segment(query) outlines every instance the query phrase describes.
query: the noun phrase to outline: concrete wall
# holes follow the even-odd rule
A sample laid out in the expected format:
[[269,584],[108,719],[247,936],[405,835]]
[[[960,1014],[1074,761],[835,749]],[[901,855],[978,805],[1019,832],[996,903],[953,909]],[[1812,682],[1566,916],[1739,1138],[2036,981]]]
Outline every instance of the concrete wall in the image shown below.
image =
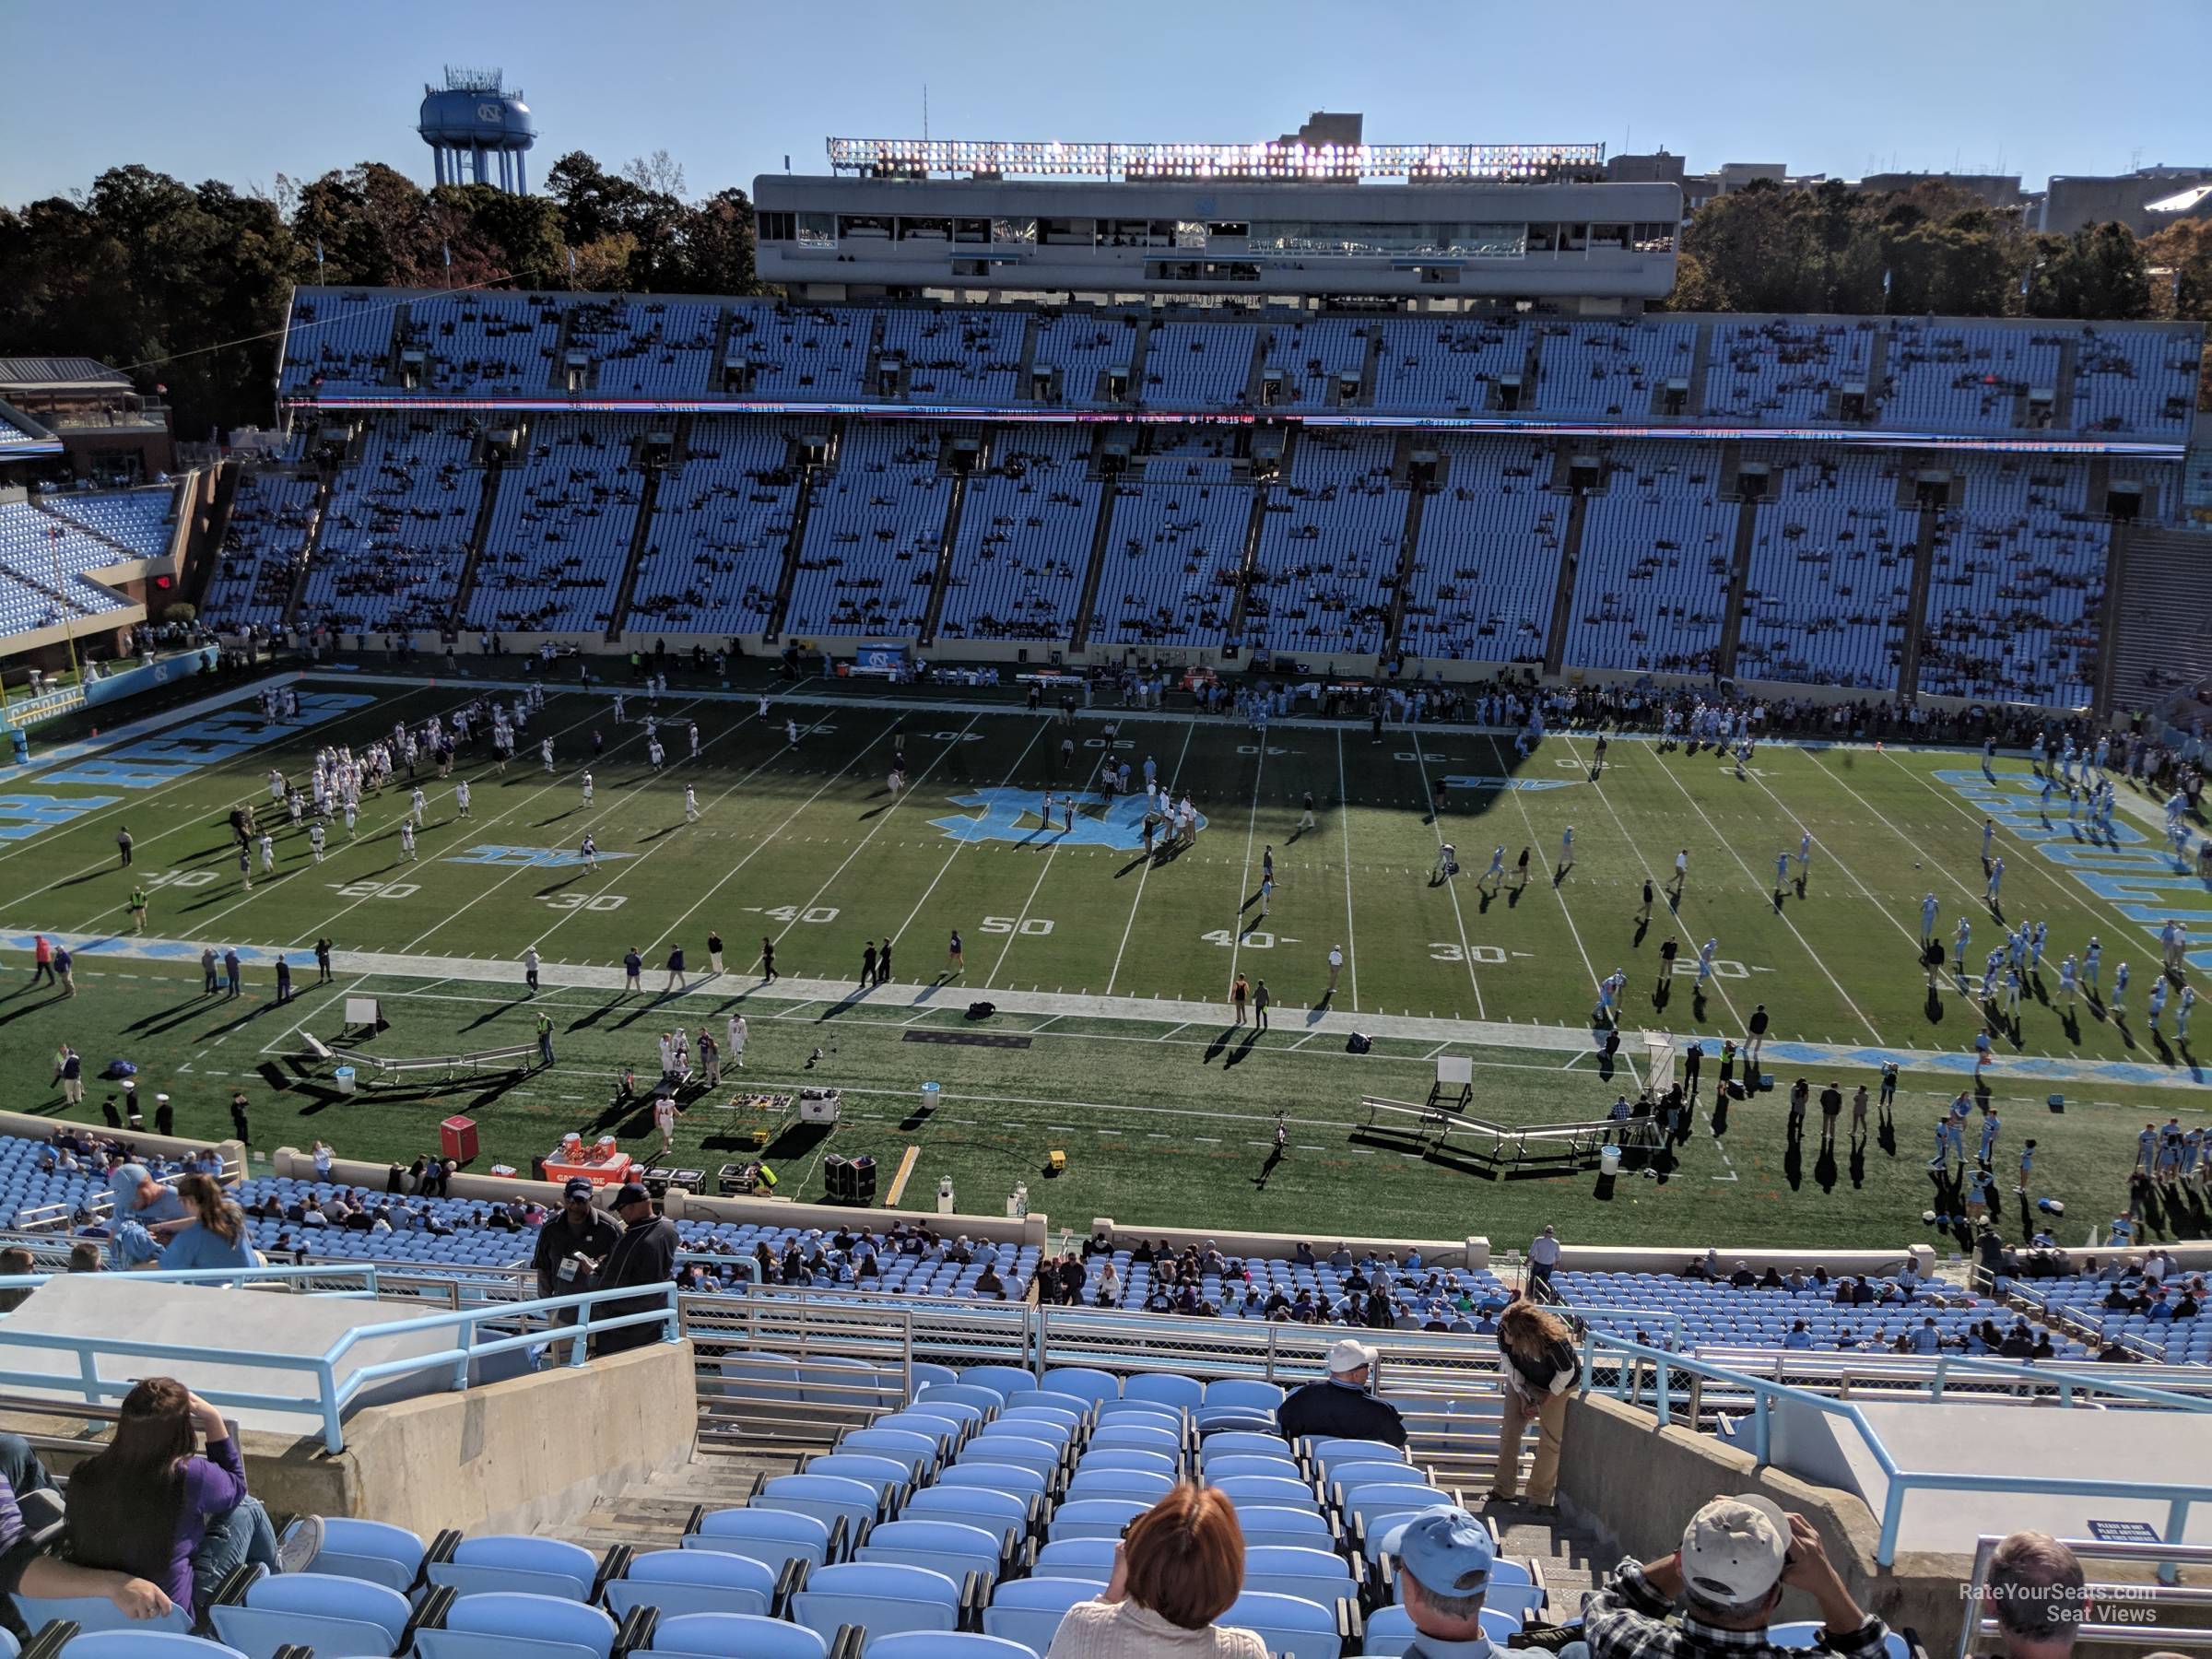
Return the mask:
[[[474,1532],[528,1531],[572,1520],[629,1485],[683,1465],[691,1455],[698,1410],[690,1345],[660,1343],[574,1368],[562,1366],[503,1382],[361,1409],[347,1419],[345,1452],[328,1454],[317,1440],[258,1431],[241,1436],[250,1490],[277,1514],[292,1512],[371,1518],[407,1527],[428,1539],[447,1526]],[[105,1441],[105,1435],[80,1449],[41,1452],[49,1466],[65,1475]],[[12,1414],[5,1426],[26,1433],[54,1433],[55,1419]]]
[[1118,1228],[1112,1218],[1098,1218],[1091,1224],[1092,1233],[1103,1233],[1119,1246],[1133,1248],[1142,1239],[1157,1244],[1163,1240],[1178,1249],[1187,1243],[1204,1247],[1210,1241],[1227,1256],[1289,1259],[1301,1241],[1311,1245],[1317,1256],[1324,1259],[1340,1241],[1357,1254],[1369,1251],[1403,1255],[1416,1248],[1430,1265],[1484,1269],[1490,1262],[1490,1242],[1487,1237],[1474,1236],[1452,1240],[1414,1240],[1320,1231],[1301,1233],[1241,1232],[1203,1229]]

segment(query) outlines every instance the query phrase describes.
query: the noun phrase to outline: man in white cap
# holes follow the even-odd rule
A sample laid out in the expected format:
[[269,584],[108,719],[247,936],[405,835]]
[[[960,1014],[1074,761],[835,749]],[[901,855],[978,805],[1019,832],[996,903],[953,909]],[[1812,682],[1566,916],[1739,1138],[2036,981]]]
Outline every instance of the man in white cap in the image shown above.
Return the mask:
[[[1592,1659],[1773,1659],[1783,1652],[1763,1639],[1786,1587],[1800,1589],[1818,1602],[1826,1652],[1841,1659],[1876,1659],[1884,1652],[1888,1628],[1860,1608],[1826,1557],[1818,1534],[1802,1515],[1787,1513],[1763,1495],[1745,1494],[1714,1500],[1697,1512],[1685,1529],[1678,1552],[1650,1563],[1625,1559],[1584,1605],[1584,1632]],[[1680,1622],[1670,1617],[1680,1604]]]
[[1424,1510],[1403,1526],[1395,1542],[1385,1546],[1397,1559],[1400,1602],[1416,1630],[1413,1641],[1403,1650],[1406,1659],[1502,1659],[1503,1652],[1483,1631],[1480,1621],[1496,1555],[1489,1530],[1472,1513],[1453,1505]]
[[1377,1350],[1352,1338],[1335,1342],[1327,1354],[1328,1378],[1300,1386],[1286,1398],[1277,1411],[1278,1431],[1293,1445],[1305,1437],[1378,1440],[1403,1449],[1407,1437],[1397,1408],[1367,1394],[1367,1384]]

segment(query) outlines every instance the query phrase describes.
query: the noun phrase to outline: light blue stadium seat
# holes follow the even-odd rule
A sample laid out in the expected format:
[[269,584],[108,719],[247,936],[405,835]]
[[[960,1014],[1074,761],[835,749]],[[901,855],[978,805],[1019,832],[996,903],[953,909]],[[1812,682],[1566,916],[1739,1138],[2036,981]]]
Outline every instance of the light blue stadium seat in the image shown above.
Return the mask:
[[1149,1450],[1171,1456],[1180,1456],[1182,1447],[1182,1438],[1172,1430],[1146,1421],[1114,1418],[1101,1422],[1093,1431],[1086,1445],[1097,1449],[1116,1448]]
[[462,1595],[450,1606],[443,1629],[421,1629],[417,1631],[416,1651],[418,1659],[607,1659],[618,1631],[615,1620],[602,1608],[559,1597],[509,1592]]
[[754,1508],[780,1509],[814,1516],[828,1525],[842,1520],[849,1536],[856,1536],[861,1527],[876,1520],[881,1500],[876,1488],[863,1482],[838,1476],[803,1473],[769,1479],[752,1503]]
[[812,1630],[780,1619],[739,1615],[707,1613],[679,1615],[658,1621],[647,1652],[687,1659],[729,1659],[733,1655],[744,1655],[746,1659],[827,1659],[829,1642]]
[[1084,1396],[1055,1390],[1040,1389],[1009,1399],[1009,1409],[1019,1407],[1033,1410],[1041,1408],[1053,1409],[1072,1414],[1079,1423],[1088,1421],[1096,1414],[1096,1403]]
[[1122,1397],[1122,1380],[1113,1373],[1091,1368],[1069,1367],[1047,1370],[1041,1380],[1041,1392],[1065,1394],[1083,1398],[1094,1406]]
[[900,1520],[942,1520],[980,1528],[1000,1538],[1002,1554],[1028,1531],[1035,1500],[999,1488],[948,1487],[940,1485],[915,1491],[900,1512]]
[[1180,1472],[1180,1461],[1157,1451],[1110,1447],[1085,1452],[1078,1459],[1075,1467],[1077,1474],[1088,1471],[1141,1471],[1172,1477]]
[[1206,1383],[1204,1392],[1204,1405],[1208,1407],[1249,1408],[1271,1415],[1279,1407],[1286,1394],[1280,1385],[1262,1381],[1240,1379],[1217,1379]]
[[813,1574],[791,1598],[792,1618],[829,1640],[845,1624],[862,1625],[873,1639],[898,1632],[920,1630],[950,1631],[959,1628],[960,1587],[943,1573],[903,1564],[852,1562],[828,1567]]
[[1035,1376],[1018,1367],[1000,1365],[982,1365],[963,1369],[959,1378],[962,1385],[990,1389],[1009,1404],[1015,1394],[1038,1391],[1040,1385]]
[[1080,1537],[1111,1537],[1118,1540],[1128,1523],[1145,1512],[1149,1504],[1122,1500],[1099,1499],[1063,1503],[1053,1514],[1048,1528],[1048,1537],[1053,1540]]
[[1356,1517],[1371,1534],[1379,1518],[1452,1504],[1452,1497],[1435,1488],[1418,1485],[1370,1485],[1347,1494],[1341,1508],[1347,1522]]
[[1248,1504],[1274,1507],[1319,1507],[1312,1488],[1301,1481],[1277,1477],[1260,1476],[1238,1476],[1207,1481],[1240,1509]]
[[858,1482],[874,1490],[878,1505],[889,1504],[900,1489],[912,1481],[912,1471],[905,1463],[888,1457],[841,1451],[810,1458],[803,1473],[812,1476],[841,1478]]
[[1003,1638],[971,1632],[905,1632],[870,1641],[865,1650],[869,1659],[1039,1659],[1035,1652],[1025,1645]]
[[501,1591],[565,1597],[576,1601],[590,1601],[599,1567],[592,1553],[570,1542],[516,1535],[488,1535],[459,1539],[449,1560],[429,1562],[426,1571],[431,1583],[451,1586],[464,1597]]
[[173,1607],[170,1614],[147,1620],[131,1619],[104,1596],[37,1598],[18,1593],[13,1599],[26,1628],[34,1631],[59,1618],[76,1624],[83,1632],[125,1631],[189,1633],[194,1620],[188,1611]]
[[928,1568],[960,1583],[965,1572],[975,1571],[988,1583],[1000,1574],[1004,1547],[1000,1534],[961,1523],[937,1519],[902,1519],[877,1524],[854,1554],[861,1561],[901,1563]]
[[317,1572],[264,1576],[248,1586],[241,1604],[215,1606],[207,1614],[218,1638],[253,1659],[270,1659],[277,1649],[293,1643],[312,1647],[322,1659],[377,1659],[399,1652],[413,1609],[406,1596],[387,1585]]
[[60,1648],[56,1659],[246,1659],[238,1650],[222,1643],[178,1632],[147,1629],[145,1621],[135,1621],[133,1628],[84,1633],[70,1640]]
[[1051,1491],[1052,1479],[1027,1462],[987,1456],[964,1460],[940,1471],[932,1486],[936,1488],[969,1488],[1002,1491],[1041,1500]]
[[1288,1655],[1290,1659],[1338,1659],[1343,1643],[1335,1609],[1307,1599],[1247,1590],[1216,1621],[1217,1625],[1252,1630],[1263,1638],[1271,1654]]
[[673,1548],[639,1553],[631,1558],[622,1578],[607,1581],[603,1593],[606,1606],[619,1620],[639,1606],[656,1606],[665,1617],[688,1613],[725,1613],[765,1616],[772,1612],[778,1574],[764,1563],[740,1555],[712,1550]]
[[1079,1468],[1066,1487],[1065,1496],[1069,1500],[1101,1499],[1128,1499],[1150,1507],[1168,1496],[1176,1482],[1171,1474],[1122,1470]]
[[334,1516],[325,1518],[322,1545],[306,1571],[370,1581],[401,1592],[408,1591],[418,1580],[425,1550],[421,1539],[409,1530],[383,1523],[356,1518]]
[[1118,1540],[1100,1537],[1071,1537],[1048,1542],[1038,1550],[1031,1571],[1033,1577],[1071,1577],[1106,1583],[1111,1577]]
[[1247,1546],[1243,1586],[1244,1590],[1300,1596],[1329,1605],[1339,1599],[1357,1599],[1359,1586],[1348,1562],[1333,1551],[1316,1547],[1269,1546]]
[[1124,1384],[1122,1394],[1124,1400],[1154,1402],[1185,1411],[1194,1410],[1205,1401],[1206,1386],[1194,1379],[1172,1373],[1147,1372],[1128,1378]]
[[896,1432],[915,1434],[933,1442],[933,1462],[947,1455],[980,1419],[980,1416],[965,1421],[957,1416],[916,1406],[877,1418],[865,1432]]
[[942,1405],[962,1405],[992,1417],[1004,1409],[1007,1402],[1006,1394],[995,1389],[963,1382],[957,1383],[931,1383],[922,1388],[914,1397],[913,1404],[924,1409],[935,1409]]
[[700,1530],[682,1538],[684,1547],[722,1551],[747,1557],[780,1573],[789,1560],[804,1560],[810,1570],[824,1565],[831,1559],[832,1542],[831,1526],[818,1516],[787,1510],[746,1508],[712,1511],[700,1518]]
[[1211,1468],[1218,1458],[1247,1455],[1288,1459],[1292,1457],[1291,1448],[1279,1435],[1245,1430],[1224,1430],[1206,1436],[1200,1447],[1201,1468]]
[[1206,1457],[1201,1465],[1208,1482],[1242,1476],[1253,1476],[1295,1480],[1304,1485],[1302,1470],[1288,1454],[1288,1448],[1275,1454],[1240,1453]]
[[982,1615],[986,1634],[1021,1643],[1040,1653],[1047,1652],[1068,1608],[1103,1594],[1108,1581],[1062,1577],[1033,1577],[1000,1584]]
[[880,1422],[867,1429],[848,1431],[838,1442],[837,1451],[841,1453],[854,1453],[886,1458],[899,1463],[904,1467],[906,1483],[911,1484],[922,1478],[939,1461],[941,1441],[933,1435],[886,1427]]
[[1186,1415],[1177,1407],[1157,1402],[1125,1398],[1100,1403],[1093,1420],[1100,1426],[1110,1424],[1135,1424],[1152,1427],[1182,1437],[1188,1420]]
[[1033,1416],[1009,1415],[982,1425],[966,1443],[970,1445],[1004,1441],[1041,1442],[1064,1451],[1075,1442],[1077,1435],[1076,1426],[1059,1420],[1060,1413]]
[[1340,1464],[1378,1462],[1407,1464],[1407,1457],[1404,1451],[1382,1441],[1344,1439],[1317,1439],[1312,1441],[1310,1449],[1315,1462],[1324,1473]]
[[910,1364],[909,1371],[913,1388],[917,1391],[933,1383],[958,1383],[959,1374],[952,1368],[929,1362],[914,1361]]
[[1341,1487],[1347,1494],[1368,1487],[1418,1484],[1418,1476],[1408,1464],[1399,1461],[1386,1463],[1361,1461],[1358,1462],[1339,1462],[1324,1466],[1324,1481],[1327,1485]]
[[1327,1520],[1315,1507],[1298,1508],[1265,1505],[1237,1505],[1237,1515],[1248,1547],[1281,1546],[1333,1549],[1336,1541]]

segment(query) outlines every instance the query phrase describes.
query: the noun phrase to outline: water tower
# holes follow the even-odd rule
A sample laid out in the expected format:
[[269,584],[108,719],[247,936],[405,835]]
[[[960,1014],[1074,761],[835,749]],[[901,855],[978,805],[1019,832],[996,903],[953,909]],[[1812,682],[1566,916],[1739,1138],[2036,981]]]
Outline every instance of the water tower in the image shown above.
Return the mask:
[[426,86],[418,125],[419,135],[433,148],[438,184],[494,183],[492,159],[496,158],[497,187],[513,194],[527,194],[524,157],[535,141],[535,124],[520,90],[504,89],[500,70],[481,71],[447,66],[443,87]]

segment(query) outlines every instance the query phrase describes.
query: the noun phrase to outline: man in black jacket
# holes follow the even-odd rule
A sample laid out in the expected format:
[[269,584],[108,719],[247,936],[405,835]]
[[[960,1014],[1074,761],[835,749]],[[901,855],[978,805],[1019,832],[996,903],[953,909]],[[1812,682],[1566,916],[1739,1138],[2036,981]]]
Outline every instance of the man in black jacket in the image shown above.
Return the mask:
[[1407,1437],[1398,1409],[1365,1392],[1376,1350],[1349,1338],[1335,1343],[1328,1354],[1329,1377],[1297,1389],[1285,1399],[1277,1413],[1278,1431],[1292,1444],[1308,1436],[1380,1441],[1403,1449]]
[[[675,1223],[653,1212],[651,1196],[645,1187],[633,1182],[625,1183],[616,1195],[614,1209],[624,1229],[600,1270],[600,1288],[664,1288],[673,1284],[679,1237]],[[603,1356],[643,1347],[663,1339],[665,1325],[645,1322],[602,1333],[595,1340],[595,1352]],[[637,1297],[596,1303],[594,1316],[604,1318],[652,1312],[665,1304],[656,1297]]]
[[[620,1238],[620,1226],[593,1207],[593,1183],[578,1176],[565,1182],[563,1208],[540,1227],[533,1259],[538,1297],[548,1298],[578,1294],[593,1288],[600,1269]],[[559,1311],[554,1323],[565,1325],[576,1323],[574,1309]]]

